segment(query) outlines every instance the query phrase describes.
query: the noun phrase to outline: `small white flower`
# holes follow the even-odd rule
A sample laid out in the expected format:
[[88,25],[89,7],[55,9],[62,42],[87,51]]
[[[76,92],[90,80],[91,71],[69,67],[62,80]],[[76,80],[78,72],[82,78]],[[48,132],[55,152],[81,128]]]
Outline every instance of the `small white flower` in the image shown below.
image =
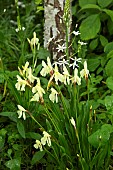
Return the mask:
[[72,79],[72,83],[78,83],[76,84],[81,85],[81,79],[78,75],[78,70],[79,69],[75,68],[74,73],[74,77]]
[[62,46],[58,44],[58,47],[56,48],[58,51],[58,52],[62,51],[63,52],[66,48],[64,43]]
[[50,140],[51,136],[52,135],[50,135],[45,131],[43,131],[43,135],[44,135],[41,139],[41,144],[44,145],[46,144],[46,141],[49,147],[51,146],[51,138]]
[[51,62],[49,57],[47,57],[47,64],[43,61],[42,60],[42,65],[43,67],[40,73],[41,75],[45,77],[45,76],[53,70]]
[[72,67],[72,65],[74,70],[76,68],[74,67],[79,67],[77,63],[81,62],[82,59],[80,58],[77,59],[76,56],[73,60],[73,58],[69,58],[74,61],[72,64],[71,63],[69,67]]
[[82,34],[78,31],[73,31],[72,33],[76,36],[80,34]]
[[54,104],[55,100],[57,104],[58,102],[58,92],[53,88],[51,88],[51,95],[50,93],[49,98]]
[[19,32],[19,29],[17,28],[14,30],[17,32]]
[[40,151],[43,151],[42,144],[39,140],[38,140],[36,140],[36,144],[34,144],[34,146],[37,150],[39,147]]
[[85,43],[79,40],[78,43],[79,44],[82,46],[82,45],[86,45],[88,43]]
[[5,14],[6,10],[6,9],[3,10]]
[[70,120],[72,125],[76,128],[76,124],[74,119],[73,116]]
[[20,105],[17,105],[19,110],[17,112],[19,116],[17,117],[20,118],[23,116],[23,119],[26,120],[26,115],[25,114],[26,110]]
[[83,68],[80,72],[80,74],[83,79],[84,76],[86,80],[87,79],[89,74],[89,70],[87,68],[87,62],[85,60],[84,65],[84,70]]
[[50,42],[55,38],[53,37],[49,39],[47,43],[47,47],[50,43]]
[[63,57],[63,60],[58,60],[58,62],[55,62],[53,65],[56,63],[56,64],[61,66],[61,65],[65,66],[63,65],[69,65],[69,62],[68,64],[69,60],[65,60]]
[[22,27],[22,31],[26,30],[25,29],[25,27]]

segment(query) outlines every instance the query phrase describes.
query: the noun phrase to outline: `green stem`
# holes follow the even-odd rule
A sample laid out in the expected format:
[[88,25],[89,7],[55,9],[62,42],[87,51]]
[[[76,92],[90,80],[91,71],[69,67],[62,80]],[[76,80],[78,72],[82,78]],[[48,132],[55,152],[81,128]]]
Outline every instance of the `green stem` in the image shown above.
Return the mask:
[[46,105],[44,105],[44,108],[46,112],[49,117],[49,118],[51,121],[57,132],[61,132],[60,131],[59,127],[58,127],[56,122],[52,120],[55,120],[53,119],[51,114],[48,109]]
[[30,116],[38,125],[40,128],[41,126],[41,130],[44,131],[44,128],[42,126],[34,117],[29,111],[26,111]]

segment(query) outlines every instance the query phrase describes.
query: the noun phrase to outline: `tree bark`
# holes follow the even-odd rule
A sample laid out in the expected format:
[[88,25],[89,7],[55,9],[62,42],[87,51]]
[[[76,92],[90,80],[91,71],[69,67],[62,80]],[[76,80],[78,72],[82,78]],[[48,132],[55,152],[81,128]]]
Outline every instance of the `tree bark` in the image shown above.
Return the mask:
[[[64,1],[66,0],[45,0],[44,5],[44,16],[45,20],[44,29],[44,47],[48,49],[49,50],[51,55],[53,59],[53,60],[57,60],[61,57],[65,55],[65,50],[58,50],[58,45],[62,46],[66,46],[66,25],[64,21],[65,2]],[[70,24],[68,34],[69,36],[71,25],[71,14],[70,16]],[[71,11],[71,5],[69,4],[70,6],[68,12]],[[70,0],[67,1],[70,2]]]

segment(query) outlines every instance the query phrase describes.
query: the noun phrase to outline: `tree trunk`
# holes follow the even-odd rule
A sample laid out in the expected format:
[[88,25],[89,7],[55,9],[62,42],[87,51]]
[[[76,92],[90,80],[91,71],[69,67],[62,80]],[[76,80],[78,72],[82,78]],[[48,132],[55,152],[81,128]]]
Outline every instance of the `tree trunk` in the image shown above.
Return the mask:
[[[44,47],[48,49],[49,50],[51,55],[53,59],[53,60],[57,60],[61,57],[65,55],[65,48],[69,42],[69,36],[67,41],[67,34],[69,35],[71,26],[71,6],[70,0],[66,0],[64,3],[65,0],[45,0],[44,5],[44,16],[45,20],[44,29]],[[67,26],[65,20],[65,18],[64,13],[66,16],[66,12],[68,13],[67,15],[69,20],[68,29],[67,31]],[[67,3],[67,6],[69,7],[66,7],[66,3]],[[60,48],[61,47],[63,48]]]

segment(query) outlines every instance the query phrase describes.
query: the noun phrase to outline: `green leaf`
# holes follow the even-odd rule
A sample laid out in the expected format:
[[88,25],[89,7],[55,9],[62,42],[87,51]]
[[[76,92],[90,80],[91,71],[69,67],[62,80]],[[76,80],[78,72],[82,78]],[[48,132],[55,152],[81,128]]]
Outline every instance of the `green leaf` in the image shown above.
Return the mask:
[[89,59],[88,62],[88,69],[91,71],[95,71],[98,67],[100,64],[100,59],[98,58],[94,58],[96,59]]
[[83,6],[79,11],[80,13],[82,10],[89,9],[96,9],[100,11],[101,11],[101,9],[98,5],[92,4],[87,4]]
[[34,154],[31,162],[33,166],[36,162],[37,162],[41,160],[45,154],[45,151],[39,151]]
[[108,53],[113,50],[113,42],[108,43],[105,47],[104,50],[105,53]]
[[4,146],[5,141],[4,137],[0,136],[0,151]]
[[113,0],[105,0],[101,1],[103,0],[98,0],[98,4],[103,8],[107,7],[112,1]]
[[4,136],[3,137],[6,135],[7,131],[5,128],[2,128],[0,131],[0,136]]
[[96,0],[79,0],[79,6],[82,7],[88,4],[96,4]]
[[111,51],[107,54],[107,59],[113,58],[113,50]]
[[80,32],[81,34],[80,35],[82,40],[88,40],[94,38],[97,34],[99,32],[101,23],[100,22],[100,18],[98,14],[94,14],[89,16],[84,20],[83,20],[80,26]]
[[108,15],[109,15],[113,23],[113,10],[105,9],[103,9],[104,12]]
[[19,102],[21,105],[21,98],[19,93],[15,87],[15,86],[14,82],[10,79],[8,79],[8,86],[11,90],[18,104]]
[[108,43],[107,37],[106,39],[104,36],[100,35],[100,40],[101,44],[103,47],[107,45]]
[[20,170],[20,166],[21,162],[20,159],[14,159],[7,161],[5,164],[5,166],[11,170]]
[[113,23],[111,19],[109,19],[107,23],[107,25],[108,31],[110,35],[113,35]]
[[97,47],[98,43],[98,38],[94,39],[93,39],[90,44],[89,47],[93,50]]
[[111,58],[108,62],[105,68],[105,69],[107,76],[110,76],[108,77],[113,76],[113,58]]
[[25,130],[23,125],[21,121],[18,121],[17,123],[17,127],[18,131],[23,138],[25,138]]
[[107,110],[110,111],[108,110],[113,110],[113,95],[111,96],[106,96],[104,102],[105,100],[105,105]]
[[52,131],[52,127],[50,123],[50,120],[49,122],[47,118],[46,120],[47,130],[48,132]]
[[89,136],[88,140],[90,144],[97,148],[99,145],[103,145],[102,146],[106,144],[110,137],[110,133],[112,133],[113,131],[113,127],[109,124],[105,124],[100,127],[102,128],[98,130],[91,135]]
[[43,0],[35,0],[35,4],[38,5],[43,2],[41,1]]
[[33,132],[29,132],[27,133],[26,134],[26,138],[30,138],[34,139],[38,140],[36,139],[40,140],[42,136],[40,134]]
[[106,81],[106,83],[109,89],[113,90],[113,77],[108,77]]
[[16,122],[17,122],[17,116],[16,112],[1,112],[0,115],[3,116],[9,117],[10,119]]

